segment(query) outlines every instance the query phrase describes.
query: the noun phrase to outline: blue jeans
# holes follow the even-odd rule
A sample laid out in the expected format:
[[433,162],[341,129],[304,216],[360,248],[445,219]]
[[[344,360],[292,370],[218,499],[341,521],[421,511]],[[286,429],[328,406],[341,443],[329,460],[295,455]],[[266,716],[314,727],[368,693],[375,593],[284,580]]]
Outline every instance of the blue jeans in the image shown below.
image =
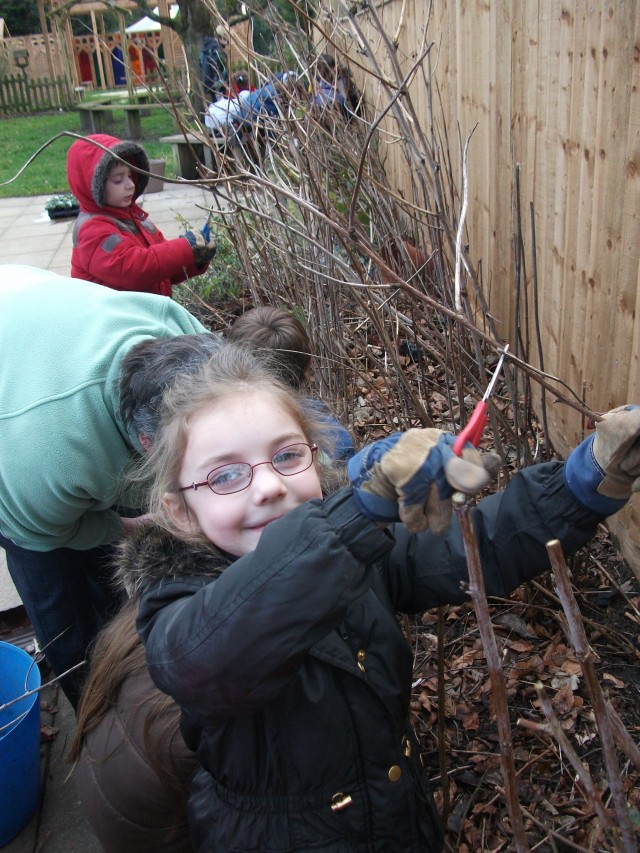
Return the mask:
[[[107,546],[85,551],[61,548],[45,552],[32,551],[16,545],[0,533],[0,545],[5,549],[9,573],[23,603],[39,643],[53,671],[57,675],[86,659],[91,642],[100,628],[118,609],[124,599],[124,594],[116,590],[112,582],[112,546]],[[83,681],[87,670],[85,666],[60,679],[60,684],[73,707],[77,708]]]

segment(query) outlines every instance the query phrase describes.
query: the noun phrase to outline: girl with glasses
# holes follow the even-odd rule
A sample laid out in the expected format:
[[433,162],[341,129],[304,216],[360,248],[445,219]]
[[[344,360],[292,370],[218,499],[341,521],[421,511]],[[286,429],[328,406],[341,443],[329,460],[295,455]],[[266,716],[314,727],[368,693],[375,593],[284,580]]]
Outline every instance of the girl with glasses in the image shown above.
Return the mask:
[[[487,456],[468,446],[460,459],[452,451],[454,437],[435,429],[396,433],[364,448],[347,463],[350,486],[337,487],[322,428],[295,394],[249,351],[230,343],[217,351],[198,374],[178,380],[165,397],[162,421],[143,473],[152,478],[151,505],[158,526],[138,530],[125,544],[120,563],[120,576],[140,602],[137,624],[152,678],[181,708],[181,734],[201,762],[190,786],[188,814],[192,847],[197,851],[285,853],[419,853],[442,850],[442,830],[409,716],[413,658],[397,620],[397,612],[420,613],[432,606],[465,601],[466,563],[459,529],[449,513],[452,489],[474,494],[488,484]],[[576,463],[549,462],[515,475],[505,491],[482,499],[474,511],[488,594],[502,595],[549,567],[544,543],[556,536],[568,554],[587,541],[603,516],[623,505],[630,493],[613,499],[596,493],[606,466],[587,471],[588,457],[599,455],[598,444],[574,451]],[[616,431],[602,434],[606,459],[621,459]],[[631,417],[631,433],[640,434],[640,410]]]

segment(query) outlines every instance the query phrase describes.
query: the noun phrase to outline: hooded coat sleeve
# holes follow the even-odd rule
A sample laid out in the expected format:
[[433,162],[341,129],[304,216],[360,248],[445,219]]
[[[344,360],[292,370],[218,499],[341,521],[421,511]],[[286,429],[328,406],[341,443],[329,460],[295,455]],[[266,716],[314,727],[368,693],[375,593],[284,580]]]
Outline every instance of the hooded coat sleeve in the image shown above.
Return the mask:
[[[565,484],[563,462],[551,462],[530,467],[516,474],[504,490],[486,497],[471,512],[480,552],[487,595],[506,596],[519,585],[550,569],[545,543],[553,539],[559,539],[566,555],[572,554],[592,538],[602,517],[593,513],[577,502]],[[391,527],[396,545],[389,556],[387,570],[388,582],[395,608],[403,612],[420,612],[435,606],[460,603],[469,600],[463,586],[468,582],[467,564],[458,520],[454,513],[450,528],[441,538],[428,533],[413,536],[400,524]]]
[[176,284],[205,271],[208,265],[196,267],[191,246],[184,237],[165,239],[160,231],[148,222],[140,224],[137,232],[120,229],[106,217],[94,216],[79,228],[78,244],[74,251],[76,265],[84,270],[89,279],[109,286],[117,290],[135,290],[170,295],[170,287],[165,294],[160,285],[163,280]]

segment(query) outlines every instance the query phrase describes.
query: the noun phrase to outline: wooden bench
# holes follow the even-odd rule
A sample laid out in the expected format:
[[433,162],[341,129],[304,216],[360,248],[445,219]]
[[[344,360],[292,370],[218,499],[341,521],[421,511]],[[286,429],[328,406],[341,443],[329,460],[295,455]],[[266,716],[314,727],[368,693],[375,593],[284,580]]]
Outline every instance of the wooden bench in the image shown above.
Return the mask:
[[89,133],[94,132],[95,123],[94,122],[93,112],[98,105],[103,106],[111,102],[109,101],[99,101],[101,102],[81,103],[76,106],[76,109],[80,117],[81,129],[83,133]]
[[128,139],[140,139],[142,135],[141,119],[144,115],[148,115],[152,109],[167,109],[166,105],[157,103],[132,104],[128,103],[113,103],[97,102],[99,103],[79,104],[76,108],[80,116],[82,130],[86,133],[103,133],[108,124],[112,123],[114,113],[119,111],[124,113],[126,131]]
[[[158,142],[171,145],[175,172],[177,177],[182,177],[190,180],[197,179],[201,177],[197,170],[197,165],[199,161],[214,172],[216,168],[210,146],[205,144],[197,137],[190,133],[184,134],[180,133],[170,136],[161,137]],[[215,144],[220,145],[218,141],[211,140]]]

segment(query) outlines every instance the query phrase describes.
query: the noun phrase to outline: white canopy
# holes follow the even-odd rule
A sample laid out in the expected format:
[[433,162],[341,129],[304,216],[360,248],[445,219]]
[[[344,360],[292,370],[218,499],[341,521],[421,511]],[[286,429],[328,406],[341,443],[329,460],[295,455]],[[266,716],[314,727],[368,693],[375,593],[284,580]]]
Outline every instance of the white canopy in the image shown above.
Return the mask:
[[[146,16],[137,22],[125,28],[125,32],[133,34],[138,33],[155,32],[159,31],[161,27],[159,23]],[[170,9],[170,16],[172,19],[176,17],[179,8],[177,4],[171,4]],[[154,7],[153,12],[158,15],[158,7]]]

